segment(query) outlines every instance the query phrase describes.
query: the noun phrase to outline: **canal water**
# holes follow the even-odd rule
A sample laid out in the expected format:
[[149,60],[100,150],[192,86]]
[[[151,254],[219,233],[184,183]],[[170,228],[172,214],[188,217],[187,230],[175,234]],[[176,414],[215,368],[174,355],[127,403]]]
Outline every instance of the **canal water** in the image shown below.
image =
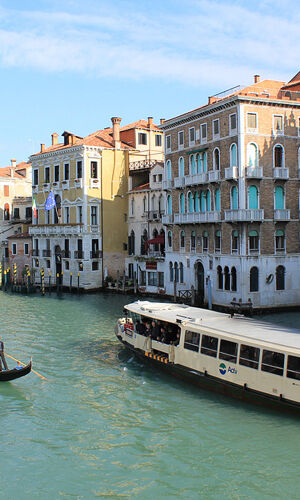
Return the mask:
[[[12,295],[0,292],[0,329],[7,353],[25,362],[32,356],[35,370],[49,379],[45,381],[33,373],[22,379],[0,385],[0,437],[1,441],[0,500],[55,499],[220,499],[299,499],[299,476],[300,422],[297,418],[258,408],[197,389],[154,370],[134,357],[114,337],[114,324],[128,298],[115,295],[105,295],[49,297]],[[299,327],[300,313],[265,316],[275,323],[281,322]]]

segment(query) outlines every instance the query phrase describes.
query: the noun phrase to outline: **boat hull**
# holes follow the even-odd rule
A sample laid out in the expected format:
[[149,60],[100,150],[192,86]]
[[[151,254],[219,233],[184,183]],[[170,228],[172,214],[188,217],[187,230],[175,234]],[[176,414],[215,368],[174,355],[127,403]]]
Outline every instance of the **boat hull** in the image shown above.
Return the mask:
[[138,357],[173,376],[204,389],[225,395],[246,402],[260,406],[275,409],[275,410],[288,412],[300,415],[300,404],[296,402],[285,399],[281,397],[273,396],[248,388],[246,384],[243,386],[219,379],[206,373],[199,372],[175,363],[164,363],[154,357],[150,357],[143,351],[134,347],[129,343],[122,339],[121,335],[117,335],[118,340],[127,348],[134,352]]
[[13,380],[19,378],[20,378],[30,373],[32,367],[32,363],[30,360],[30,363],[23,367],[11,369],[12,370],[4,370],[0,372],[0,382],[4,382]]

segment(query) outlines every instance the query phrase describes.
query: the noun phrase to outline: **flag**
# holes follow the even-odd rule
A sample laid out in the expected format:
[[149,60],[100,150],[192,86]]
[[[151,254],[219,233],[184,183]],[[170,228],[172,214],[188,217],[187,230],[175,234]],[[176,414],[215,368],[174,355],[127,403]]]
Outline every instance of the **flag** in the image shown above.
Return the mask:
[[33,210],[34,218],[37,218],[37,206],[36,202],[35,195],[33,195],[32,210]]
[[45,210],[49,210],[56,206],[56,204],[53,192],[51,190],[46,201],[45,206]]

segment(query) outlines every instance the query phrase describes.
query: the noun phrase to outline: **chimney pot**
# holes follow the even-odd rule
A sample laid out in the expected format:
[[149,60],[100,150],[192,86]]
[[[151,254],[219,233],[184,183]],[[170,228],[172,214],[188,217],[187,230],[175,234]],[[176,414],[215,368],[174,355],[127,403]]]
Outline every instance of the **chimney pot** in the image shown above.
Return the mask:
[[165,121],[165,118],[161,118],[160,121],[161,126]]
[[260,81],[260,75],[254,75],[254,83],[259,83]]
[[58,135],[57,133],[53,133],[51,136],[52,138],[52,145],[57,145],[58,143]]
[[120,148],[120,125],[122,118],[116,117],[112,117],[111,119],[113,127],[113,140],[115,148]]
[[153,128],[153,117],[148,117],[148,128],[151,128],[149,129]]
[[45,151],[45,144],[41,143],[41,147],[40,151],[41,153]]
[[11,159],[11,167],[15,168],[16,166],[16,159]]

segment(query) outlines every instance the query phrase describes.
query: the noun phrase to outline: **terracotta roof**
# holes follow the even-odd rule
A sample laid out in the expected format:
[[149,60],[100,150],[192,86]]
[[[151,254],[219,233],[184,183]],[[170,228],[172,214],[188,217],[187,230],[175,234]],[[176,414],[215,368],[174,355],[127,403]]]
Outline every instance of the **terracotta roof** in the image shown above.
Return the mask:
[[146,190],[150,188],[150,186],[149,181],[148,183],[137,186],[131,189],[133,190],[129,191],[131,192],[136,191],[134,192],[139,191]]
[[[137,121],[122,127],[120,127],[120,132],[131,129],[136,128],[138,128],[149,129],[148,125],[148,121],[144,120],[139,120]],[[157,126],[153,124],[152,129],[160,130]]]
[[31,239],[31,235],[28,233],[18,233],[7,237],[7,239],[13,239],[17,238],[18,239],[23,239],[21,238],[26,239],[24,238],[28,239]]
[[[14,177],[19,179],[25,177],[19,172],[30,167],[32,163],[22,162],[18,164],[17,163],[16,167],[4,167],[0,168],[0,177],[4,177],[13,178]],[[13,177],[11,174],[13,170]]]

